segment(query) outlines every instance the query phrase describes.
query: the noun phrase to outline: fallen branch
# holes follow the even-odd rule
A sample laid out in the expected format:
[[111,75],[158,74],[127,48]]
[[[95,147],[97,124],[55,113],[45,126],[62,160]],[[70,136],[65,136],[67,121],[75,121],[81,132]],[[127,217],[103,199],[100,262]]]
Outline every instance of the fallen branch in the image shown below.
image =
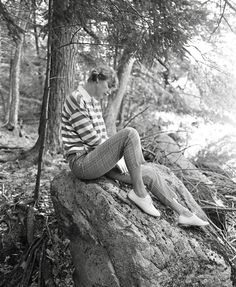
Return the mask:
[[236,210],[236,208],[230,208],[217,206],[213,206],[207,205],[209,206],[202,206],[202,209],[207,210],[213,210],[220,211],[231,212],[235,212]]
[[0,146],[0,149],[7,149],[8,150],[13,149],[24,150],[22,149],[24,148],[20,147],[15,146],[17,147],[4,146]]

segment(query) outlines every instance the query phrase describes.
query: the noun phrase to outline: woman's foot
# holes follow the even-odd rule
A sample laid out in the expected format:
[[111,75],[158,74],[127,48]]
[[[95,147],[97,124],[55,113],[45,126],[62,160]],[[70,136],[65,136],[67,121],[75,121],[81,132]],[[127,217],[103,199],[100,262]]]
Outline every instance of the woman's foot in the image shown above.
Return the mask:
[[205,226],[209,225],[209,222],[203,220],[198,217],[197,215],[193,214],[190,216],[180,215],[178,220],[178,224],[180,224],[186,226]]
[[141,209],[146,213],[155,217],[161,216],[160,215],[160,213],[154,206],[150,195],[148,193],[145,197],[141,197],[137,196],[133,190],[131,190],[128,194],[128,198],[134,203]]

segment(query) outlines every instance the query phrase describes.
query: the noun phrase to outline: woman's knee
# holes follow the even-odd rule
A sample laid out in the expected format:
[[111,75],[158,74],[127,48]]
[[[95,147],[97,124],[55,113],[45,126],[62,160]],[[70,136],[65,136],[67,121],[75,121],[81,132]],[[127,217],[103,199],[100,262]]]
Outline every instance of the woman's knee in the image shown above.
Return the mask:
[[150,188],[153,184],[153,183],[155,176],[153,169],[149,164],[143,164],[142,166],[141,164],[142,176],[143,180],[146,185]]
[[137,139],[141,138],[139,136],[139,134],[136,129],[135,129],[131,127],[127,127],[123,129],[124,133],[126,133],[128,137],[133,139],[133,138]]

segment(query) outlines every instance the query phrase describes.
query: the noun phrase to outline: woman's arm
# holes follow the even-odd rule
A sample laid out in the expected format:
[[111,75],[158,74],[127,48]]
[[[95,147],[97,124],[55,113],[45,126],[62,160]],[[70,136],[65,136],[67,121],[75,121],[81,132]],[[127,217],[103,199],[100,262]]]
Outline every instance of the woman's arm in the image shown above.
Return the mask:
[[78,106],[73,112],[70,117],[70,122],[72,126],[84,143],[89,146],[95,146],[99,145],[102,141],[101,136],[98,134],[93,125],[88,112],[84,105],[83,106],[82,101],[80,101]]

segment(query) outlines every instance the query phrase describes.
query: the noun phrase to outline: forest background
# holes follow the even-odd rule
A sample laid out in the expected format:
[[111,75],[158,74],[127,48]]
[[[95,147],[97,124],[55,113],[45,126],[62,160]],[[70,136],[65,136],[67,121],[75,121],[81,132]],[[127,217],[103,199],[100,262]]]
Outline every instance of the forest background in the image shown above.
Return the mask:
[[[236,140],[235,119],[236,107],[236,56],[234,50],[236,42],[236,3],[232,0],[216,1],[91,1],[44,1],[30,0],[12,1],[0,1],[0,114],[1,128],[0,132],[1,190],[2,207],[1,236],[8,232],[11,216],[6,221],[6,213],[15,214],[15,207],[22,209],[27,200],[33,197],[33,202],[27,202],[27,211],[17,210],[17,220],[30,222],[32,213],[35,220],[38,216],[45,224],[45,217],[55,232],[50,239],[58,244],[45,249],[48,257],[53,262],[52,267],[53,280],[59,285],[68,287],[71,281],[70,260],[66,261],[62,258],[64,250],[69,258],[67,242],[59,232],[54,219],[48,191],[50,181],[66,164],[63,159],[60,131],[60,114],[64,97],[79,84],[85,82],[90,69],[99,64],[108,64],[117,71],[120,82],[118,89],[102,104],[109,135],[126,126],[133,126],[139,131],[144,149],[149,156],[155,156],[156,145],[155,136],[163,133],[169,135],[177,142],[182,153],[206,173],[213,170],[218,172],[231,180],[235,180],[236,154],[235,144]],[[1,257],[1,274],[10,273],[18,263],[26,245],[19,235],[19,233],[5,249]],[[32,243],[36,232],[34,226],[34,231],[26,233],[28,244]],[[37,209],[37,215],[33,209]]]

